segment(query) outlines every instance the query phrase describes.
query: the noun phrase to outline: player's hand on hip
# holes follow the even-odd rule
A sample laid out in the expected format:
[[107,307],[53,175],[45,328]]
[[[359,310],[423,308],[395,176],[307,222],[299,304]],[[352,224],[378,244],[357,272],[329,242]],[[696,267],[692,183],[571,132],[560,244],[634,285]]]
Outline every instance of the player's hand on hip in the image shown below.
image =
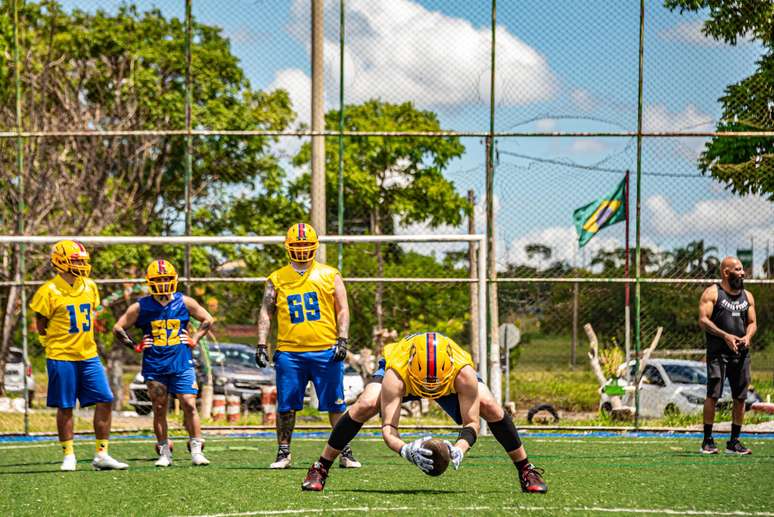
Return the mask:
[[269,359],[267,350],[267,346],[264,344],[260,344],[256,346],[255,357],[255,362],[258,367],[262,368],[266,367],[269,363]]
[[432,451],[422,447],[424,442],[432,438],[431,436],[425,436],[403,446],[400,452],[401,456],[418,467],[425,473],[429,472],[433,469]]
[[453,466],[455,470],[458,470],[463,459],[464,455],[461,449],[457,447],[447,440],[444,440],[444,443],[448,446],[451,460]]
[[341,361],[345,359],[349,350],[348,347],[348,338],[338,337],[336,343],[333,348],[334,353],[333,358],[334,361]]
[[188,333],[187,329],[182,329],[179,333],[180,341],[181,343],[190,347],[190,348],[194,348],[197,346],[197,342],[192,339]]
[[135,346],[135,351],[139,353],[143,351],[145,348],[153,346],[154,344],[153,336],[148,334],[143,336],[142,341]]

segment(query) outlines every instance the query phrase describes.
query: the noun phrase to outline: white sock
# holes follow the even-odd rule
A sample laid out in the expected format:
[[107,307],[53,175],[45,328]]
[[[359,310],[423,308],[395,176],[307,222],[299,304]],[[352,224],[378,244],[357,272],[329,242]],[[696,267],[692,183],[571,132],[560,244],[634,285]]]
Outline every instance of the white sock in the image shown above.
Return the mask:
[[190,444],[190,448],[191,454],[193,454],[202,453],[202,449],[203,441],[202,439],[192,438],[191,438],[189,442]]

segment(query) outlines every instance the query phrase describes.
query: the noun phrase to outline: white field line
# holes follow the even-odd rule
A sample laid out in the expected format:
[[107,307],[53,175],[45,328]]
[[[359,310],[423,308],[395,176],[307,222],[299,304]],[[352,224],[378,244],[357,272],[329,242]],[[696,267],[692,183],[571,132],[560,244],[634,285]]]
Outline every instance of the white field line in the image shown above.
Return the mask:
[[[558,512],[572,513],[581,512],[617,513],[651,514],[660,515],[729,516],[754,517],[774,517],[774,512],[759,512],[703,510],[655,508],[614,508],[591,506],[576,507],[520,506],[474,506],[472,507],[458,507],[446,509],[451,512],[476,511],[494,511],[511,512],[515,511]],[[426,511],[425,507],[375,507],[319,508],[272,510],[261,510],[246,512],[206,514],[187,517],[237,517],[242,516],[265,515],[306,514],[350,512],[357,513],[380,512],[417,512]],[[435,508],[436,512],[444,509]]]

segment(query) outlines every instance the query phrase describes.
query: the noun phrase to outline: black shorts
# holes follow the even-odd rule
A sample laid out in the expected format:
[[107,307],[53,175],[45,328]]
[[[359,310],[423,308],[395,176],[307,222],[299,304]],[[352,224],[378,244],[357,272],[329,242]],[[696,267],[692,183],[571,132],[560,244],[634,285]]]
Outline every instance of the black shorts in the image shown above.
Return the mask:
[[732,399],[747,399],[748,387],[751,381],[750,358],[750,353],[746,350],[737,355],[729,354],[707,353],[707,397],[717,399],[722,398],[723,388],[727,377],[731,388]]

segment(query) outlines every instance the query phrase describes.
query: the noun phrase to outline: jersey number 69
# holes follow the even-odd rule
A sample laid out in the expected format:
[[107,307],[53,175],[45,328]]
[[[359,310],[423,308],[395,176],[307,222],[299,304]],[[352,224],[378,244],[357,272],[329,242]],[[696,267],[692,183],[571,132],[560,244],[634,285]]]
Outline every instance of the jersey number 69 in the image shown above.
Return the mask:
[[288,309],[291,323],[296,324],[305,321],[318,321],[321,317],[318,296],[317,292],[312,291],[301,294],[295,294],[287,296]]

